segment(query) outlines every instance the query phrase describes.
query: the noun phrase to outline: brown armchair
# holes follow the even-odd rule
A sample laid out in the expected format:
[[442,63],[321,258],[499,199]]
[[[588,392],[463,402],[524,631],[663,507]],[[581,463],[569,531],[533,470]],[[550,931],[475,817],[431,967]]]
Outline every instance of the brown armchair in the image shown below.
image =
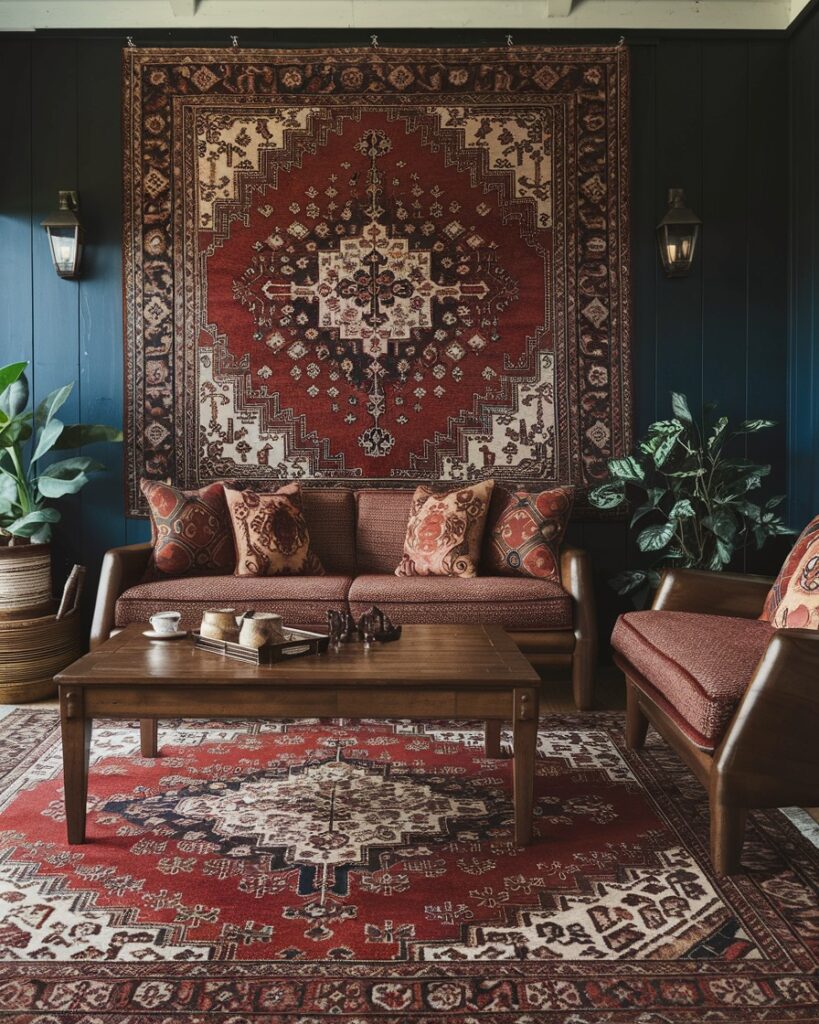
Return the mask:
[[612,637],[616,663],[625,673],[627,684],[627,745],[636,751],[642,747],[651,723],[695,774],[710,795],[711,858],[717,872],[730,873],[739,868],[747,810],[792,805],[815,806],[819,801],[819,744],[815,738],[819,704],[819,631],[775,628],[758,620],[771,580],[760,577],[681,570],[666,571],[650,611],[629,613],[619,618]]

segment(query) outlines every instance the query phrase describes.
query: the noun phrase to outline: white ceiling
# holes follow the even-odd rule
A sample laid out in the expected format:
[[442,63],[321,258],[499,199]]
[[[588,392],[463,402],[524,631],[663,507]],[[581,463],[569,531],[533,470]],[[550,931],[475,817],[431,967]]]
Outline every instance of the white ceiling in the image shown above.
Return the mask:
[[237,32],[244,28],[495,28],[508,31],[527,28],[690,30],[784,30],[810,0],[298,0],[90,0],[0,0],[0,30],[102,28],[223,28]]

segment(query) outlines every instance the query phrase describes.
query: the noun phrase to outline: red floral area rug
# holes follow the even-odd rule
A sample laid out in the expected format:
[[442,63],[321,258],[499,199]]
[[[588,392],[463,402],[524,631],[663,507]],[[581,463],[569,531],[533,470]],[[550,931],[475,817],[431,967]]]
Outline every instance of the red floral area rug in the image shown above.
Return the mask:
[[0,1007],[4,1019],[52,1024],[93,1024],[218,1021],[306,1024],[319,1021],[476,1024],[681,1024],[690,1022],[817,1021],[817,850],[782,812],[752,814],[741,875],[715,878],[707,857],[707,809],[704,794],[674,755],[656,738],[640,756],[625,751],[619,713],[549,717],[541,728],[536,786],[536,841],[526,850],[512,844],[511,761],[485,759],[477,723],[168,722],[160,728],[161,758],[141,759],[135,725],[102,722],[93,735],[87,845],[70,847],[65,843],[59,729],[54,711],[16,709],[0,720],[0,755],[4,775],[0,809]]

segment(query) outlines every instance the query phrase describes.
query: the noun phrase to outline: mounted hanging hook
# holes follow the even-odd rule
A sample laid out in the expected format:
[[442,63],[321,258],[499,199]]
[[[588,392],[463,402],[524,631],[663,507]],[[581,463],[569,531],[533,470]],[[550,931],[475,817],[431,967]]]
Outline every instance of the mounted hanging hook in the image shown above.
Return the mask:
[[371,47],[374,49],[379,47],[378,35],[372,33],[371,38]]
[[507,47],[512,48],[514,44],[513,42],[513,38],[512,34],[507,34],[506,37],[506,43]]
[[234,34],[229,38],[231,38],[232,48],[237,49],[239,48],[238,36]]
[[132,36],[128,35],[127,37],[126,35],[126,44],[128,48],[135,48],[135,45]]

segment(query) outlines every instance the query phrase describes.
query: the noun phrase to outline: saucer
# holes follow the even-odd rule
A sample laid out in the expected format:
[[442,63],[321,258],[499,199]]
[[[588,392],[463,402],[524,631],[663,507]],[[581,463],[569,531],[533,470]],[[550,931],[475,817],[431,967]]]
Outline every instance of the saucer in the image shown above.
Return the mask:
[[146,637],[153,640],[165,640],[178,639],[187,636],[187,630],[177,630],[173,632],[160,632],[152,630],[145,630],[142,634]]

